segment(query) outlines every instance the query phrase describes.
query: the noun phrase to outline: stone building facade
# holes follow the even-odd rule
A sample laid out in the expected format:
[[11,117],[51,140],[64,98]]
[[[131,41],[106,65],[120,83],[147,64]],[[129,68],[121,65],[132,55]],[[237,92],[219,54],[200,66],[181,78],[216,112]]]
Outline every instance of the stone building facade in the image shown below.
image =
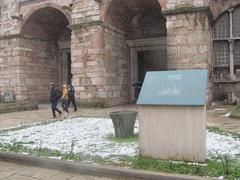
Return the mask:
[[[72,81],[75,88],[78,103],[86,103],[96,105],[109,106],[134,102],[137,95],[134,89],[131,85],[133,81],[143,80],[146,71],[186,69],[209,69],[208,103],[214,98],[221,98],[220,93],[226,94],[236,91],[238,85],[237,78],[238,69],[234,64],[234,59],[240,54],[230,52],[236,46],[230,45],[234,39],[238,43],[237,37],[230,35],[222,39],[217,39],[214,35],[223,28],[221,17],[226,13],[238,11],[237,5],[240,4],[239,0],[231,0],[227,1],[221,0],[0,0],[0,91],[13,90],[18,101],[46,102],[48,98],[48,83],[53,82],[60,84],[68,82],[70,73],[74,74]],[[226,56],[224,67],[219,69],[217,65],[222,60],[217,57],[228,46],[229,55],[222,54]],[[229,42],[227,46],[217,44],[223,41]],[[223,77],[225,72],[229,78],[221,79],[216,77]],[[240,23],[240,18],[233,19],[236,24]],[[227,25],[232,28],[232,19]],[[233,17],[235,15],[226,15]]]

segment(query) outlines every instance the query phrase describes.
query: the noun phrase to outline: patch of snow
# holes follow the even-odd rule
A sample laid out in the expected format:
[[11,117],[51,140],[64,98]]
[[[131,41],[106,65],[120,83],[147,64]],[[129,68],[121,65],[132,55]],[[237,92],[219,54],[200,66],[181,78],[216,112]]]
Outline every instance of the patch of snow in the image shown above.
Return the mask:
[[[24,146],[31,148],[46,148],[60,151],[63,153],[67,153],[71,152],[76,153],[81,153],[87,155],[100,156],[104,158],[106,157],[111,159],[117,162],[119,155],[134,156],[138,154],[139,144],[138,142],[132,142],[120,143],[113,141],[109,140],[107,137],[114,134],[114,130],[113,125],[111,119],[97,118],[78,118],[76,119],[69,119],[48,124],[29,127],[21,130],[3,132],[0,137],[0,143],[4,143],[13,144],[13,142],[21,142],[25,143]],[[235,158],[240,159],[240,140],[234,139],[231,135],[227,136],[214,133],[207,131],[206,148],[208,158],[216,157],[216,153],[223,154],[228,154]],[[135,133],[138,133],[138,122],[136,122]]]
[[232,113],[227,113],[223,115],[226,117],[230,117],[230,114]]
[[[109,140],[107,140],[107,136],[114,134],[114,130],[112,122],[110,119],[98,118],[78,118],[76,119],[70,119],[45,125],[31,127],[19,130],[6,132],[7,136],[3,136],[0,140],[1,143],[8,143],[13,144],[13,142],[23,142],[25,147],[34,148],[46,148],[60,151],[63,153],[68,153],[72,151],[74,153],[80,153],[104,157],[117,156],[122,155],[133,156],[137,154],[138,150],[138,142],[124,143],[119,143]],[[138,132],[138,128],[136,128],[136,132]],[[35,143],[28,143],[33,142]]]
[[238,158],[240,159],[240,140],[238,140],[234,139],[231,135],[227,136],[226,135],[222,135],[207,131],[207,145],[206,143],[207,155],[209,157],[216,156],[216,153],[218,153],[222,155],[227,154],[233,157]]
[[222,108],[216,108],[212,110],[216,111],[226,111],[226,109]]

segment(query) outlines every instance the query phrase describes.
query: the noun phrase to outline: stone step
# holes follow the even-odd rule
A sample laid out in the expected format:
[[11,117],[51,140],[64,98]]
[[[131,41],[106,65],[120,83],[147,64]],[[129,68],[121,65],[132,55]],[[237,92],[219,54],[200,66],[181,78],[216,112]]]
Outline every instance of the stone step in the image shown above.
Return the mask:
[[34,103],[26,102],[18,102],[16,103],[0,103],[0,114],[3,113],[15,112],[20,111],[36,110],[38,110],[38,105]]

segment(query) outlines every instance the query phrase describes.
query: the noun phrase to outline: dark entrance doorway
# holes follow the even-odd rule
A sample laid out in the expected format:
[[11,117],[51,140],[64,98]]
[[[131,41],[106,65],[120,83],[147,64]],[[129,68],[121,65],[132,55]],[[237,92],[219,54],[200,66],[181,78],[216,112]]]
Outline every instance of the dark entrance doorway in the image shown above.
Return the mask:
[[[152,50],[138,51],[137,54],[137,81],[139,82],[143,82],[147,72],[154,71],[166,71],[167,69],[167,62],[166,53],[165,49],[155,49],[157,50]],[[135,87],[135,103],[137,100],[141,89],[139,88],[141,87]]]
[[63,66],[62,71],[62,79],[63,77],[62,81],[63,83],[70,84],[72,79],[71,64],[72,63],[71,58],[71,53],[70,49],[66,49],[65,51],[64,49],[63,61],[62,68]]

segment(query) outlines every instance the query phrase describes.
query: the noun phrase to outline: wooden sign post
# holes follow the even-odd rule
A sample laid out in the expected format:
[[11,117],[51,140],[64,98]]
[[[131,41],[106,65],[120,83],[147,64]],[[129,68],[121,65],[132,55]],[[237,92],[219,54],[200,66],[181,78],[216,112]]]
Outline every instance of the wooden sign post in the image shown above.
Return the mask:
[[207,70],[187,70],[185,71],[147,72],[140,95],[137,104],[139,105],[140,141],[140,153],[145,156],[166,160],[178,160],[194,162],[205,162],[206,158],[206,108],[205,104],[207,81]]

